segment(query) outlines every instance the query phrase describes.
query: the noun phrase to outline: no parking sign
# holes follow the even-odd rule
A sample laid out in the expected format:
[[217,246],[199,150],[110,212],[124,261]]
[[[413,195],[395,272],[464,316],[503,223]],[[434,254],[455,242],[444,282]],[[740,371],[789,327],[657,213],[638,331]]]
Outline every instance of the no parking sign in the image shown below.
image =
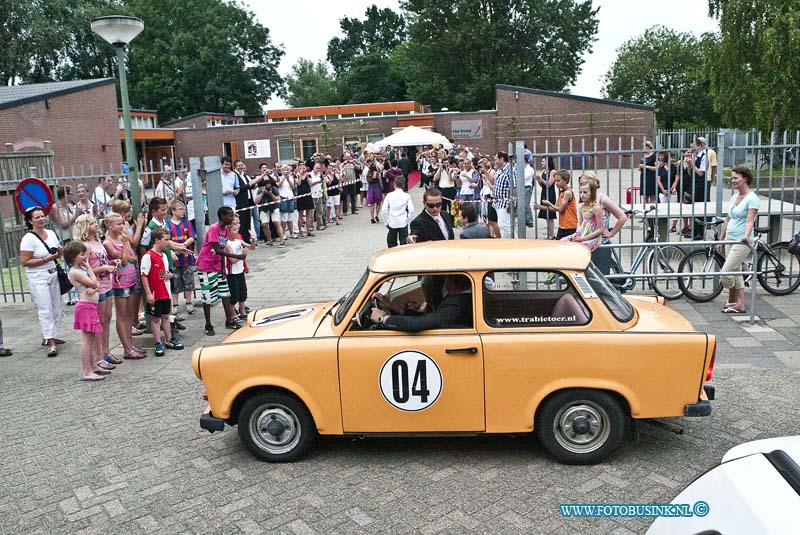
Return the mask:
[[53,196],[51,191],[45,182],[40,179],[34,177],[30,177],[22,180],[18,185],[15,191],[15,202],[18,209],[23,213],[32,208],[41,208],[47,216],[53,205]]

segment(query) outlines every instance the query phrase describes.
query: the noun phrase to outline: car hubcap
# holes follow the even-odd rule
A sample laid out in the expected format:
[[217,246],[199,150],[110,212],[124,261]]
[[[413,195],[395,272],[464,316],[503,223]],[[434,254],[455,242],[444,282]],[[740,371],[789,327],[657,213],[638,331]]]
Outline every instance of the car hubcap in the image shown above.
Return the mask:
[[594,402],[582,400],[562,408],[558,413],[554,421],[554,434],[557,441],[563,448],[573,453],[589,453],[601,447],[609,437],[610,432],[609,417],[605,410]]
[[281,454],[291,451],[299,442],[301,435],[301,429],[296,415],[283,405],[265,406],[261,411],[254,414],[250,424],[251,435],[260,448],[272,454]]

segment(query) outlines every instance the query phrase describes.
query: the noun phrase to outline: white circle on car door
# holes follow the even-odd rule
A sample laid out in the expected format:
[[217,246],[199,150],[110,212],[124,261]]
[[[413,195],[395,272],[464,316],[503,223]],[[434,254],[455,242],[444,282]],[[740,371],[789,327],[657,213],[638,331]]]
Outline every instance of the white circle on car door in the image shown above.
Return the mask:
[[383,364],[379,376],[379,383],[383,397],[393,406],[401,410],[413,412],[423,410],[435,403],[441,393],[443,380],[441,372],[435,361],[427,355],[417,351],[402,351],[392,356]]

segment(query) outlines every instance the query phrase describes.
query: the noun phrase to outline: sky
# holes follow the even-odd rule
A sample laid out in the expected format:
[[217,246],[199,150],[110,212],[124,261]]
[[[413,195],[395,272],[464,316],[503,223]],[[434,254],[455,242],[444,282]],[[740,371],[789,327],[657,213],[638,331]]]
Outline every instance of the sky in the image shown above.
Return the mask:
[[[576,83],[570,88],[572,94],[591,97],[602,97],[602,78],[616,58],[616,50],[626,41],[641,34],[649,27],[659,24],[680,32],[689,32],[699,37],[704,32],[718,30],[718,23],[707,15],[707,3],[700,0],[640,0],[636,2],[625,0],[593,0],[593,6],[600,9],[598,14],[599,28],[591,52],[586,54]],[[380,8],[387,7],[398,10],[399,0],[339,0],[335,2],[323,2],[307,0],[276,1],[246,0],[244,4],[255,13],[259,22],[270,30],[273,43],[282,45],[285,52],[278,72],[286,76],[297,59],[324,60],[327,53],[327,43],[333,36],[342,36],[338,21],[343,17],[363,18],[367,6],[375,4]],[[267,104],[267,110],[287,107],[281,99],[274,98]]]

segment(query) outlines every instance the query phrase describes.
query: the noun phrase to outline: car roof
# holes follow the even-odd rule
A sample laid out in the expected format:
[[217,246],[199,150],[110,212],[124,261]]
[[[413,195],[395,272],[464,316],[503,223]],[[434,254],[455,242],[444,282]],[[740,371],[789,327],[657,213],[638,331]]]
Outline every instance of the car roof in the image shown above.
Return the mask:
[[453,240],[428,242],[392,248],[377,254],[370,260],[369,269],[375,273],[388,273],[428,271],[455,271],[521,269],[556,269],[585,270],[590,261],[591,253],[587,248],[576,243],[548,240],[508,239],[459,239]]

